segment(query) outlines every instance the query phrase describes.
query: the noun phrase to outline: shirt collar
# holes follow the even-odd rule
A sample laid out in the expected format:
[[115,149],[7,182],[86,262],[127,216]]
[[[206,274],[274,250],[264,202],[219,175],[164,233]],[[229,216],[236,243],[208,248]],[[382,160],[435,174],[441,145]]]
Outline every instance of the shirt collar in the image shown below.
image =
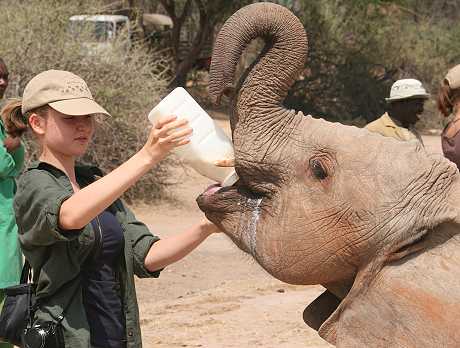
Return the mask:
[[382,121],[386,127],[397,128],[401,127],[401,126],[397,120],[391,118],[388,113],[385,113],[382,117]]
[[[49,172],[57,178],[63,177],[61,176],[68,177],[63,171],[49,163],[40,161],[34,161],[29,165],[27,170],[38,169],[45,170]],[[75,170],[77,178],[81,177],[90,179],[94,179],[94,176],[102,176],[102,172],[97,167],[91,166],[87,166],[76,163]]]

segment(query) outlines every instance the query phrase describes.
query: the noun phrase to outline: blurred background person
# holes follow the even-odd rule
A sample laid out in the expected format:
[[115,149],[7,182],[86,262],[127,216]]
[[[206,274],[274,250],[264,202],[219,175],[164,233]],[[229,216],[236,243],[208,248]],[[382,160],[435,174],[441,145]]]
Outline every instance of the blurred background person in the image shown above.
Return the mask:
[[[6,134],[4,124],[0,118],[0,310],[3,306],[4,298],[4,289],[10,286],[18,284],[22,266],[22,260],[18,240],[17,228],[15,218],[13,207],[13,199],[16,189],[15,177],[18,176],[22,169],[24,160],[24,149],[18,136]],[[0,57],[0,101],[5,93],[8,83],[9,72],[4,61]],[[14,347],[12,345],[4,343],[0,343],[0,348]],[[3,116],[4,110],[1,111]]]
[[386,100],[388,104],[388,109],[386,113],[376,120],[366,125],[365,128],[372,132],[378,133],[387,137],[392,137],[401,141],[407,141],[416,139],[423,144],[422,138],[415,129],[415,125],[419,120],[419,116],[424,112],[424,104],[429,95],[426,91],[421,82],[415,79],[402,79],[397,81],[391,86],[390,95]]
[[453,162],[459,167],[460,163],[460,138],[459,134],[460,126],[460,107],[460,65],[457,65],[450,69],[442,81],[438,92],[437,103],[438,108],[442,115],[446,117],[451,115],[454,117],[445,127],[441,135],[441,143],[444,156]]
[[8,86],[9,72],[5,63],[3,59],[0,56],[0,100],[2,99],[5,93],[7,86]]

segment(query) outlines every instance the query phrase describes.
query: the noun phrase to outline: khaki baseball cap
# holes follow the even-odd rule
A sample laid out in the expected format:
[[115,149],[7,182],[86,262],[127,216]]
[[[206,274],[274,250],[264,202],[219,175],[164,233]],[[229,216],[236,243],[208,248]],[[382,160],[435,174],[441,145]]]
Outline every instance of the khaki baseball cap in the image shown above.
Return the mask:
[[406,99],[420,98],[425,99],[429,98],[430,95],[428,94],[420,81],[415,79],[403,79],[395,81],[392,86],[390,92],[390,97],[385,100],[389,102],[396,101]]
[[23,94],[22,103],[22,114],[42,106],[48,105],[59,112],[68,115],[78,116],[94,114],[102,114],[111,116],[106,110],[96,103],[85,81],[78,76],[68,71],[56,70],[49,70],[41,73],[32,78],[26,86]]
[[445,79],[447,80],[451,89],[455,89],[460,88],[460,64],[459,64],[450,69],[446,75]]

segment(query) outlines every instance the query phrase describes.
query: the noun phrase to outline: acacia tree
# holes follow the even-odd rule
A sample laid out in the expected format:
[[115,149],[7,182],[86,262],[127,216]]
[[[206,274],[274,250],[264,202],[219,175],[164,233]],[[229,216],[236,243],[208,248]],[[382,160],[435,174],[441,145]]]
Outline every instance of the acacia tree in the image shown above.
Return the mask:
[[[159,0],[167,13],[171,17],[173,24],[171,45],[175,61],[175,74],[173,79],[170,84],[170,87],[180,86],[185,84],[187,75],[192,69],[196,63],[198,58],[206,43],[214,39],[215,28],[237,9],[251,2],[248,0],[230,1],[224,0]],[[182,30],[187,30],[184,26],[190,20],[195,23],[192,27],[195,34],[191,42],[187,45],[185,54],[179,54],[181,35]],[[193,21],[196,16],[198,21]]]

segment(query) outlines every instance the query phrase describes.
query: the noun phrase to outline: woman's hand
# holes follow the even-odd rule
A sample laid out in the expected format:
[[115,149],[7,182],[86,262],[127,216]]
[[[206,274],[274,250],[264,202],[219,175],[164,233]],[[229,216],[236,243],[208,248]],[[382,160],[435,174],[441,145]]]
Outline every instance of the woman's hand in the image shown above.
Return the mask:
[[13,137],[9,136],[4,139],[3,144],[7,151],[7,152],[12,153],[18,149],[19,148],[21,144],[20,139],[19,137]]
[[141,151],[148,155],[149,159],[154,163],[156,163],[165,157],[173,149],[177,147],[182,146],[190,142],[189,138],[192,133],[192,128],[188,126],[188,121],[184,119],[177,120],[177,116],[171,115],[169,116],[163,117],[156,121],[152,128],[148,139]]
[[222,231],[213,223],[206,219],[203,219],[200,225],[201,228],[204,233],[209,235],[214,233],[218,233]]

